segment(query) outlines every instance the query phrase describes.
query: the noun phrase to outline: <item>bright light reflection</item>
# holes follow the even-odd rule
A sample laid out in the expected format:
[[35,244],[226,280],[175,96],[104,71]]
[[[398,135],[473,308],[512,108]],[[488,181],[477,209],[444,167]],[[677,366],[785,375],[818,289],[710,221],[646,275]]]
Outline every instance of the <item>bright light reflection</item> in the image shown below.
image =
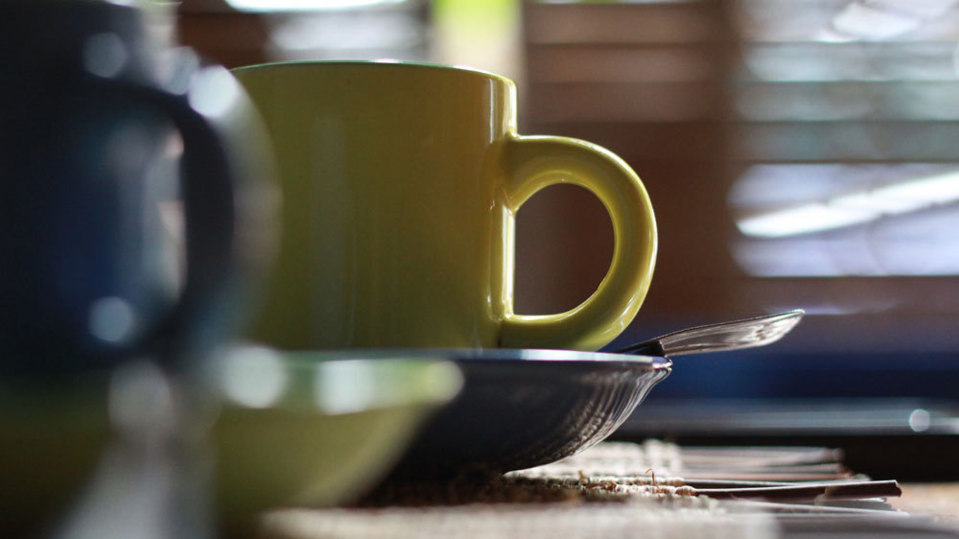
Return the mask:
[[265,408],[277,402],[289,384],[289,374],[284,368],[282,361],[277,353],[269,349],[261,347],[244,347],[235,351],[222,361],[221,385],[224,395],[239,404],[253,408]]
[[372,402],[377,402],[376,386],[373,382],[375,374],[374,365],[368,362],[358,361],[331,361],[317,366],[315,373],[315,399],[320,409],[327,413],[334,414],[343,414],[361,411],[370,407]]
[[94,35],[87,39],[83,47],[83,62],[86,69],[93,74],[106,78],[111,78],[119,74],[125,66],[129,58],[129,54],[122,40],[117,34],[109,32]]
[[111,343],[121,343],[126,341],[134,334],[138,324],[138,316],[132,305],[124,298],[113,296],[107,296],[93,302],[89,310],[88,327],[91,334],[100,340]]
[[415,44],[420,37],[418,22],[408,13],[390,13],[374,18],[368,18],[361,22],[350,16],[332,16],[328,14],[314,16],[304,15],[287,18],[277,23],[270,33],[271,40],[282,49],[291,51],[320,49],[339,50],[409,47]]
[[390,5],[401,4],[407,0],[226,0],[227,4],[236,10],[257,12],[268,11],[289,11],[312,10],[343,9],[366,7],[381,5]]
[[921,19],[898,11],[886,11],[872,6],[854,3],[848,6],[833,19],[832,24],[834,29],[842,36],[847,36],[851,38],[882,39],[906,32],[919,26]]
[[928,430],[931,425],[931,419],[930,414],[926,409],[917,408],[911,412],[908,419],[908,423],[911,429],[915,432],[923,432]]
[[205,68],[198,73],[189,92],[188,99],[190,105],[198,112],[214,118],[223,116],[233,108],[239,97],[240,93],[239,85],[230,73],[222,67],[217,66]]
[[834,207],[827,203],[804,206],[782,210],[767,214],[742,219],[737,222],[737,226],[742,233],[748,236],[773,238],[807,233],[811,233],[863,223],[873,218],[872,212]]
[[838,165],[772,164],[751,166],[734,184],[729,201],[743,236],[731,245],[732,255],[749,275],[767,277],[885,276],[890,275],[929,276],[959,275],[959,237],[952,232],[959,227],[959,168],[954,164],[904,163],[893,165]]
[[845,228],[833,231],[828,234],[813,234],[767,239],[742,238],[732,245],[732,252],[739,265],[750,275],[765,277],[825,277],[848,276],[942,276],[959,274],[959,237],[952,232],[959,227],[959,212],[954,205],[905,214],[877,222],[874,226]]
[[937,205],[959,201],[959,171],[951,171],[938,175],[906,181],[862,192],[839,196],[817,203],[767,212],[737,220],[737,227],[747,236],[771,238],[819,232],[874,221],[885,216],[917,211]]
[[858,0],[849,4],[832,19],[831,24],[832,28],[824,31],[820,37],[822,41],[872,40],[888,39],[916,29],[926,22],[940,16],[952,7],[956,0],[894,0],[876,1]]

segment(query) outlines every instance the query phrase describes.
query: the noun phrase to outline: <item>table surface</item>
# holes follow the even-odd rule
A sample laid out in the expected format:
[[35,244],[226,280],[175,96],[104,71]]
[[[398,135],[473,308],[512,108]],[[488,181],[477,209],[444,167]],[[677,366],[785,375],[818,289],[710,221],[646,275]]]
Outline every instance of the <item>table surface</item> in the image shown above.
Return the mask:
[[959,529],[959,483],[929,483],[925,484],[902,484],[902,496],[896,499],[892,499],[891,503],[894,507],[912,514],[932,516],[943,525]]

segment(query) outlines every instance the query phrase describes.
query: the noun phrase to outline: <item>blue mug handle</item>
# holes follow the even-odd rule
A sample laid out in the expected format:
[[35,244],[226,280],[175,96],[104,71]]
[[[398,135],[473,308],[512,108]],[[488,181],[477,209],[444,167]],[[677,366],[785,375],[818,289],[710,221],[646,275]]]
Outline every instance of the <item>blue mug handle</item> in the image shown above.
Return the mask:
[[107,99],[114,94],[153,105],[170,120],[181,136],[184,146],[180,187],[184,203],[186,272],[184,285],[177,303],[151,331],[130,343],[108,351],[114,361],[135,355],[150,355],[166,364],[192,360],[194,356],[208,350],[227,328],[216,327],[227,323],[230,295],[236,292],[237,179],[240,175],[231,161],[231,153],[225,142],[229,135],[219,124],[215,112],[225,115],[238,104],[228,101],[243,95],[237,83],[224,67],[199,67],[189,78],[192,82],[180,91],[121,79],[100,78],[89,74],[89,89]]

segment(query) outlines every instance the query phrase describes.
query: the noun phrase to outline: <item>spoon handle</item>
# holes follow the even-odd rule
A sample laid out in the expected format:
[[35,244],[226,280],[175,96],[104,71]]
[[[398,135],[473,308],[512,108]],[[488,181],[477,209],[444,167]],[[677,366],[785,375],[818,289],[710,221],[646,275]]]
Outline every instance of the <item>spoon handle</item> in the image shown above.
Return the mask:
[[705,325],[681,330],[619,349],[615,353],[640,355],[671,356],[742,349],[767,345],[778,340],[793,329],[805,313],[801,308],[785,312]]

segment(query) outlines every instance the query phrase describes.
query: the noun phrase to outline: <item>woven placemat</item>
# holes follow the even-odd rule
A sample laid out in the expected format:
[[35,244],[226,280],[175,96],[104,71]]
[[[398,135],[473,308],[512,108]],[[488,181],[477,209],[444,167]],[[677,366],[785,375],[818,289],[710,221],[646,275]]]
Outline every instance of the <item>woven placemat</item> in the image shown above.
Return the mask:
[[777,521],[764,511],[739,507],[685,491],[681,484],[660,482],[655,476],[670,477],[684,470],[678,448],[672,445],[653,442],[643,445],[607,442],[558,463],[501,476],[458,478],[446,483],[408,481],[384,484],[353,506],[327,509],[281,509],[263,515],[262,536],[283,539],[317,538],[494,537],[498,538],[561,537],[626,537],[682,538],[698,536],[749,538],[778,537]]

